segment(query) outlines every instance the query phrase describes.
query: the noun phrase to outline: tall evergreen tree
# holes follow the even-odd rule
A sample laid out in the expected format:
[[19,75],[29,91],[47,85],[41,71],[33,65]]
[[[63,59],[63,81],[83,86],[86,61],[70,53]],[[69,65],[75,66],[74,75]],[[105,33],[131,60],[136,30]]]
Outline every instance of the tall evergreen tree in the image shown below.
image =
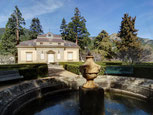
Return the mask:
[[61,33],[62,39],[67,40],[68,31],[67,30],[67,26],[66,21],[63,17],[62,22],[60,27],[60,31]]
[[1,46],[2,50],[1,51],[2,54],[9,54],[16,55],[17,57],[17,52],[16,45],[18,45],[20,40],[19,38],[24,32],[23,33],[24,28],[21,26],[25,25],[25,22],[23,17],[22,19],[22,14],[16,5],[15,8],[14,12],[13,12],[8,20],[7,24],[6,25],[4,35],[3,34],[2,39],[1,43],[2,42]]
[[33,18],[30,26],[30,39],[36,39],[38,35],[43,34],[43,32],[42,27],[38,18]]
[[127,14],[124,14],[124,17],[122,19],[120,30],[118,34],[121,39],[121,41],[117,42],[117,46],[119,51],[119,55],[120,59],[123,59],[121,60],[127,62],[132,63],[137,62],[141,55],[141,50],[140,46],[141,46],[139,39],[138,41],[137,32],[139,30],[135,29],[135,23],[136,17],[133,18]]
[[104,30],[103,29],[95,39],[94,42],[94,47],[96,52],[101,54],[103,60],[104,59],[111,59],[113,57],[114,53],[112,47],[113,44],[112,43],[110,39],[109,40],[109,36],[108,33]]
[[68,40],[73,41],[71,42],[76,42],[76,44],[77,44],[82,48],[80,49],[84,49],[86,45],[87,46],[90,42],[89,35],[90,35],[86,27],[85,21],[86,22],[85,18],[83,16],[82,17],[78,8],[75,8],[74,16],[70,19],[72,20],[68,25]]
[[18,45],[20,41],[19,37],[21,36],[19,35],[25,33],[23,32],[23,28],[22,25],[25,25],[25,21],[23,17],[22,18],[22,14],[17,6],[15,6],[15,9],[12,15],[11,16],[10,21],[12,18],[12,24],[14,21],[14,25],[16,28],[15,27],[16,31],[16,37],[17,45]]

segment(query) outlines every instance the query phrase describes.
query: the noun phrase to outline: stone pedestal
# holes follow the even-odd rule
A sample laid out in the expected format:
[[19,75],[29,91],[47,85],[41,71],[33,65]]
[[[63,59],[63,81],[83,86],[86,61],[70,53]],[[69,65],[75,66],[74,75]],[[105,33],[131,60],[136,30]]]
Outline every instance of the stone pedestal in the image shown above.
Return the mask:
[[80,115],[102,115],[106,114],[104,112],[104,91],[103,89],[98,87],[96,88],[86,88],[80,87],[79,90],[79,98],[80,104],[79,102],[80,106]]

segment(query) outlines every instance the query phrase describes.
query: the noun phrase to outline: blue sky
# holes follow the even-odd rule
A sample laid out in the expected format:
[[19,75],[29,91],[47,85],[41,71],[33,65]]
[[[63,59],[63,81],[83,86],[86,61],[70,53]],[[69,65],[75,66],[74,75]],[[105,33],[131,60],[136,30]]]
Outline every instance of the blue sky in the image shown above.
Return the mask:
[[8,18],[13,11],[14,10],[14,6],[17,5],[21,11],[26,21],[26,28],[29,28],[31,21],[32,17],[38,17],[40,20],[42,26],[45,33],[49,31],[49,30],[54,33],[56,34],[60,34],[59,29],[60,31],[60,27],[61,21],[63,17],[65,18],[67,22],[69,22],[74,13],[74,7],[78,7],[80,11],[82,16],[84,16],[87,21],[86,24],[88,30],[92,37],[93,36],[97,36],[103,29],[107,31],[109,34],[116,33],[119,31],[122,18],[124,14],[125,13],[129,13],[132,17],[136,16],[136,29],[138,29],[138,36],[141,37],[153,39],[153,0],[0,0],[0,28],[5,27],[6,21],[7,23]]

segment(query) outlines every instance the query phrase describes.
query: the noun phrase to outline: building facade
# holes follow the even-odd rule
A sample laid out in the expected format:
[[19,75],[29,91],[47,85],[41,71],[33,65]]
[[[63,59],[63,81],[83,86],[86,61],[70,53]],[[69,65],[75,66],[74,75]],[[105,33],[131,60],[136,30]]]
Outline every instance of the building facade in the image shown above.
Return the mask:
[[49,32],[49,33],[41,35],[38,36],[37,39],[25,41],[21,42],[18,46],[17,44],[18,56],[18,63],[47,63],[64,62],[78,62],[79,60],[79,46],[74,43],[69,41],[63,40],[62,39],[60,35],[52,34],[54,33]]

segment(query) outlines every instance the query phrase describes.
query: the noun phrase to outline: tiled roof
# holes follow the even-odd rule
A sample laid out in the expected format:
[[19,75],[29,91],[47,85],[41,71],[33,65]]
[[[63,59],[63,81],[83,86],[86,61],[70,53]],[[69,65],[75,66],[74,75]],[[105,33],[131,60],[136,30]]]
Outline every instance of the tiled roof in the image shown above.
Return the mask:
[[20,44],[16,46],[36,46],[36,39],[32,40],[31,40],[20,42]]
[[[53,38],[47,38],[46,35],[48,34],[43,34],[45,35],[39,35],[39,37],[37,39],[25,41],[24,42],[20,42],[20,44],[16,46],[19,47],[35,47],[39,46],[40,48],[40,45],[36,45],[37,42],[49,42],[60,43],[64,43],[64,45],[62,46],[61,44],[60,47],[80,47],[79,46],[72,42],[64,40],[61,39],[60,35],[56,35],[54,34]],[[58,45],[51,45],[47,44],[49,45],[41,45],[41,47],[58,47]]]
[[36,42],[49,42],[49,38],[38,38],[37,37]]
[[42,34],[44,35],[40,35],[37,37],[46,37],[47,34]]
[[37,38],[48,38],[48,35],[51,35],[51,38],[56,39],[54,38],[58,39],[62,39],[61,35],[54,34],[50,32],[46,33],[48,34],[38,35]]
[[77,44],[69,41],[64,40],[66,41],[64,41],[64,46],[69,47],[78,47],[78,45],[75,45]]
[[60,39],[52,39],[51,42],[64,42],[64,40]]
[[60,39],[61,35],[58,35],[54,34],[53,36],[55,37],[59,37]]

